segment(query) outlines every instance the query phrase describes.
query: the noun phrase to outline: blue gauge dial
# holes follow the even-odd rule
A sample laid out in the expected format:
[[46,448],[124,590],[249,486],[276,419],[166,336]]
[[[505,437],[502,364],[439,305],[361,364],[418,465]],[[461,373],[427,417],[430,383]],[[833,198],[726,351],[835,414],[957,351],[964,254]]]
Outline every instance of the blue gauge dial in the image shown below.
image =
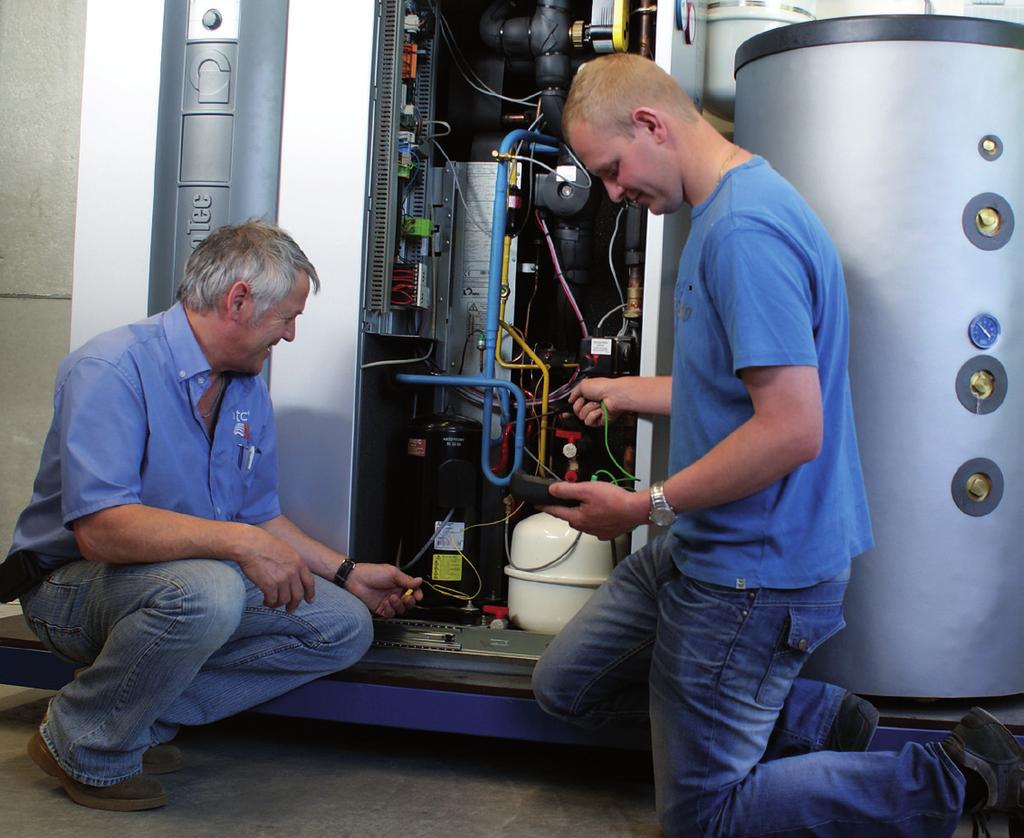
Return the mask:
[[992,347],[996,342],[1001,333],[1001,327],[999,321],[991,314],[984,313],[978,315],[971,320],[968,331],[970,340],[977,348],[986,350]]

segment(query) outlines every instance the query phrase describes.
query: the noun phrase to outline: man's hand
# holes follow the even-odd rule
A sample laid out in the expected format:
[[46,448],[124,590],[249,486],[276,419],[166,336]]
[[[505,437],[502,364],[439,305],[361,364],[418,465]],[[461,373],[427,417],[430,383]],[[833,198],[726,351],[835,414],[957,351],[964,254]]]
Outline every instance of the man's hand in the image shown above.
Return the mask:
[[583,483],[559,482],[552,484],[549,490],[555,497],[575,499],[581,503],[578,507],[548,506],[538,507],[543,511],[567,522],[574,528],[607,540],[630,531],[648,519],[649,497],[647,493],[634,493],[605,482],[592,481]]
[[421,588],[422,578],[409,576],[392,565],[373,563],[357,563],[350,574],[346,583],[346,589],[361,600],[375,616],[389,618],[403,613],[424,597]]
[[617,378],[586,378],[575,386],[569,396],[569,401],[577,417],[588,426],[597,427],[603,424],[602,401],[607,410],[610,422],[623,413],[635,413],[668,416],[671,408],[671,376],[624,376]]
[[574,387],[568,398],[575,414],[586,426],[597,427],[603,425],[603,413],[601,406],[602,400],[608,412],[609,421],[613,421],[622,412],[614,393],[615,379],[603,378],[591,378],[585,379]]
[[264,593],[264,605],[270,608],[284,606],[290,614],[302,601],[313,602],[315,590],[313,576],[296,550],[283,540],[258,527],[248,527],[249,540],[238,563],[244,573]]

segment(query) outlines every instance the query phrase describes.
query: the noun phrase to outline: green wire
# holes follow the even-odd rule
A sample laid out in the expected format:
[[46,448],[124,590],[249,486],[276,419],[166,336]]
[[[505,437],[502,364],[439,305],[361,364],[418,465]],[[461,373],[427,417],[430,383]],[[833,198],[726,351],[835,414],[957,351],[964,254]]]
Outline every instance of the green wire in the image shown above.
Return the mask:
[[[609,415],[605,403],[601,399],[601,406],[604,424],[604,439],[606,450],[612,462],[622,473],[626,479],[637,482],[638,478],[623,467],[617,460],[611,450],[609,440]],[[620,482],[613,478],[613,482]]]

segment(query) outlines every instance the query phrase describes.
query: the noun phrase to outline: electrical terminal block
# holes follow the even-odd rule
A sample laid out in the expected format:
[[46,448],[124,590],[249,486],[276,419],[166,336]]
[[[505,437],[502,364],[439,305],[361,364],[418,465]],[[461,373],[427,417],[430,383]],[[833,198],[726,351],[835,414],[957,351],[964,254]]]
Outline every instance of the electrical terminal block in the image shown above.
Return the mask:
[[426,238],[431,236],[433,232],[433,225],[431,219],[409,216],[403,216],[401,222],[403,235],[417,237]]
[[414,304],[417,308],[425,309],[430,308],[432,301],[431,289],[428,281],[426,264],[422,262],[417,264]]
[[398,177],[407,179],[411,177],[413,173],[414,167],[413,159],[411,154],[407,152],[400,152],[398,159]]
[[402,79],[415,79],[417,72],[417,48],[415,43],[408,42],[403,45],[402,58]]

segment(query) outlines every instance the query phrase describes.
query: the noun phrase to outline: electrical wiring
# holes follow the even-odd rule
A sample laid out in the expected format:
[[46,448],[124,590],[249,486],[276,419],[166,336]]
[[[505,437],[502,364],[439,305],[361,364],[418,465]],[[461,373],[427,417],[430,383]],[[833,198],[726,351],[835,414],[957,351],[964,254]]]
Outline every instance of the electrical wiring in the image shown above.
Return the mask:
[[573,553],[579,544],[583,533],[577,530],[577,534],[574,540],[561,554],[554,559],[540,566],[528,568],[516,566],[509,557],[508,562],[510,566],[519,571],[529,573],[537,573],[552,568],[566,559]]
[[586,181],[585,188],[590,188],[593,182],[589,172],[579,159],[569,144],[564,144],[564,147],[569,155],[586,177]]
[[[573,185],[577,185],[576,180],[571,180],[560,172],[555,168],[531,156],[515,153],[510,155],[510,159],[521,162],[528,162],[533,165],[536,165],[554,174],[558,180]],[[591,185],[589,181],[587,184],[578,184],[585,189],[589,189]]]
[[599,469],[592,473],[591,481],[597,481],[598,477],[596,476],[603,474],[608,476],[609,480],[608,482],[618,485],[622,483],[632,482],[629,478],[621,477],[616,477],[610,472],[605,469]]
[[469,220],[477,230],[489,236],[492,231],[487,227],[470,211],[469,206],[465,198],[463,189],[457,173],[457,168],[447,153],[435,137],[428,137],[451,167],[452,173],[454,180],[456,192]]
[[603,399],[601,405],[604,427],[604,440],[606,451],[613,464],[622,472],[626,479],[637,482],[638,478],[622,466],[615,457],[611,450],[609,439],[609,426],[610,424],[609,415]]
[[476,577],[478,582],[477,590],[472,594],[466,594],[448,586],[435,584],[428,579],[424,579],[424,583],[441,595],[455,599],[469,602],[476,598],[482,590],[483,586],[482,579],[478,571],[470,560],[465,555],[461,550],[456,550],[464,564],[468,565]]
[[424,355],[412,358],[395,359],[370,362],[361,364],[361,369],[367,369],[376,367],[380,367],[427,361],[434,351],[434,346],[432,345]]
[[554,245],[547,227],[539,211],[535,210],[534,215],[545,239],[554,268],[556,276],[560,284],[579,325],[583,337],[587,337],[589,332],[582,314],[563,274]]
[[616,216],[615,221],[608,247],[608,262],[611,275],[619,296],[623,309],[625,306],[625,298],[621,283],[619,279],[614,265],[613,256],[613,247],[618,231],[622,215],[625,210],[625,206],[621,206]]
[[490,522],[473,524],[465,527],[465,531],[468,531],[477,528],[499,525],[507,522],[519,512],[524,506],[524,502],[520,501],[518,506],[507,515],[502,518]]
[[603,324],[611,317],[618,312],[623,311],[626,307],[626,303],[621,303],[623,304],[614,307],[604,315],[601,318],[598,322],[595,328],[594,334],[599,337],[601,336]]
[[446,18],[436,4],[431,1],[430,5],[436,16],[439,24],[439,30],[452,56],[454,65],[470,87],[482,94],[508,102],[516,104],[532,105],[535,99],[541,95],[541,90],[522,99],[505,96],[491,89],[475,72],[457,44]]
[[524,447],[524,453],[532,459],[539,467],[541,469],[556,479],[561,479],[559,475],[550,468],[544,464],[528,449]]
[[417,562],[430,547],[434,542],[437,536],[452,519],[456,509],[453,506],[449,511],[444,519],[434,530],[413,558],[406,563],[398,566],[401,571],[405,572]]
[[452,133],[452,128],[451,124],[443,120],[437,120],[430,119],[426,120],[421,120],[420,125],[428,125],[435,124],[440,125],[447,129],[444,134],[431,134],[424,137],[424,139],[434,139],[434,138],[447,136]]

